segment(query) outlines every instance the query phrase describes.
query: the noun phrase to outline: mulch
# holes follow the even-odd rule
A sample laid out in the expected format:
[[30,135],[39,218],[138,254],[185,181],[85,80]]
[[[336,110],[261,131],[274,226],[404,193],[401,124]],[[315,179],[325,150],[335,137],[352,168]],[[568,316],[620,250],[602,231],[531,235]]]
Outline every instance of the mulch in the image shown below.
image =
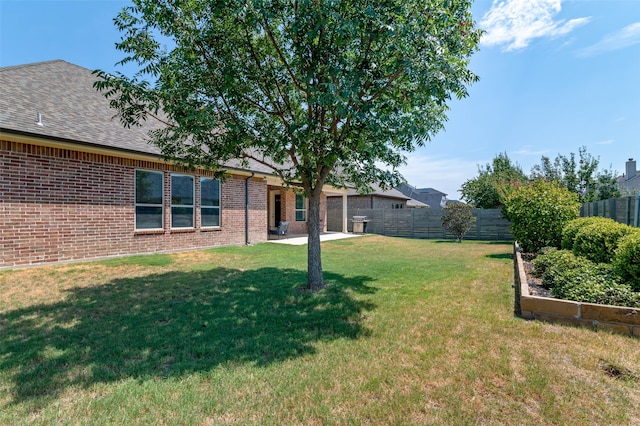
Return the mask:
[[542,285],[542,280],[539,278],[534,276],[533,273],[534,267],[532,261],[535,257],[535,255],[530,253],[521,253],[522,258],[528,286],[530,295],[534,296],[554,298],[549,289],[544,288]]

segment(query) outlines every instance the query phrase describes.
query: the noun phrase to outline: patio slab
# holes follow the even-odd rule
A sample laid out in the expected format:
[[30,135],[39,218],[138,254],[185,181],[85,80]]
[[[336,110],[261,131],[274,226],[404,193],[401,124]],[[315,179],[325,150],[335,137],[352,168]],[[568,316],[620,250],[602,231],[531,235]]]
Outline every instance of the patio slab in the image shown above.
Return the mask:
[[[308,243],[308,235],[292,235],[285,238],[268,240],[267,242],[272,243],[295,245],[303,245]],[[327,232],[320,235],[321,242],[331,240],[335,240],[349,238],[360,237],[366,234],[343,233],[339,232]]]

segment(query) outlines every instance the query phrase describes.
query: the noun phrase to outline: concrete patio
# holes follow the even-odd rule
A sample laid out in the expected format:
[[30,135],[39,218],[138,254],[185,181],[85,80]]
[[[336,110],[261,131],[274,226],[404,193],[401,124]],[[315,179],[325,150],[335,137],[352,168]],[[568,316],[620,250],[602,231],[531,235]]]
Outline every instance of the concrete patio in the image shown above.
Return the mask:
[[[307,244],[308,240],[308,236],[305,234],[293,234],[291,235],[280,236],[280,239],[269,239],[268,242],[273,243],[285,244],[294,245],[302,245]],[[363,236],[364,234],[343,233],[339,232],[325,232],[320,235],[321,242],[332,240],[336,240]],[[270,236],[270,238],[278,238],[274,236]]]

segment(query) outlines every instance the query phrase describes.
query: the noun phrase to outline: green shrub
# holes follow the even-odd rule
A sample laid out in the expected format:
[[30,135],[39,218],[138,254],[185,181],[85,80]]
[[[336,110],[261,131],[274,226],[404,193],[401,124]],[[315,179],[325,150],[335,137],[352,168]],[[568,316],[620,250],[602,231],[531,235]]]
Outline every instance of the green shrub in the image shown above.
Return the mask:
[[573,246],[573,252],[578,256],[583,256],[597,263],[609,263],[613,256],[619,241],[622,237],[631,232],[632,228],[626,225],[618,223],[610,219],[605,219],[587,225],[580,228],[576,234]]
[[563,227],[562,233],[561,248],[567,250],[572,250],[574,245],[575,237],[577,233],[582,227],[605,220],[610,220],[602,217],[595,216],[593,217],[581,217],[570,221]]
[[533,274],[542,279],[542,285],[547,288],[551,288],[555,287],[556,280],[560,280],[564,274],[581,267],[590,262],[586,259],[575,256],[571,251],[551,249],[537,256],[533,261],[534,269]]
[[610,265],[588,263],[578,268],[565,271],[559,276],[556,277],[555,284],[551,291],[554,296],[559,298],[581,302],[611,305],[631,307],[640,307],[640,293],[634,292],[629,285],[623,284],[619,282]]
[[615,272],[620,278],[630,284],[634,290],[640,292],[640,230],[635,230],[621,238],[612,260],[612,264]]
[[505,206],[508,216],[512,223],[511,230],[513,235],[524,251],[537,252],[545,246],[560,247],[563,227],[570,221],[578,217],[580,204],[577,195],[553,182],[549,182],[542,180],[537,180],[527,185],[517,188],[505,199]]
[[461,203],[447,203],[445,208],[443,210],[443,215],[441,219],[442,226],[453,234],[456,238],[458,242],[462,242],[463,237],[471,228],[476,221],[476,217],[473,216],[473,211],[474,207],[472,205]]

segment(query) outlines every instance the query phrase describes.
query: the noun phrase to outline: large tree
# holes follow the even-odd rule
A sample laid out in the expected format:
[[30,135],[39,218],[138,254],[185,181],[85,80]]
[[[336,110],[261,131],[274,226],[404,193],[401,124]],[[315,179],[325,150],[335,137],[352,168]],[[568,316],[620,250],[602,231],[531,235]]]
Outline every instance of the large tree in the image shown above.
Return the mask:
[[478,176],[463,183],[461,189],[462,198],[473,205],[478,208],[490,209],[502,207],[504,200],[512,188],[527,183],[528,179],[518,164],[511,161],[506,152],[497,154],[490,164],[488,163],[483,167],[478,165]]
[[375,182],[386,188],[400,183],[398,168],[405,160],[403,153],[422,145],[444,126],[448,99],[467,96],[467,86],[478,79],[468,68],[469,57],[477,48],[481,32],[474,27],[469,0],[279,1],[275,0],[135,0],[114,19],[123,37],[116,47],[126,54],[120,64],[135,63],[141,70],[133,77],[96,71],[101,78],[96,87],[103,90],[127,127],[152,118],[165,121],[165,128],[150,135],[150,141],[160,147],[165,157],[184,165],[222,169],[224,162],[234,158],[252,159],[268,166],[288,185],[300,188],[309,199],[308,287],[315,290],[323,286],[320,246],[319,203],[323,184],[342,186],[350,182],[362,189]]

